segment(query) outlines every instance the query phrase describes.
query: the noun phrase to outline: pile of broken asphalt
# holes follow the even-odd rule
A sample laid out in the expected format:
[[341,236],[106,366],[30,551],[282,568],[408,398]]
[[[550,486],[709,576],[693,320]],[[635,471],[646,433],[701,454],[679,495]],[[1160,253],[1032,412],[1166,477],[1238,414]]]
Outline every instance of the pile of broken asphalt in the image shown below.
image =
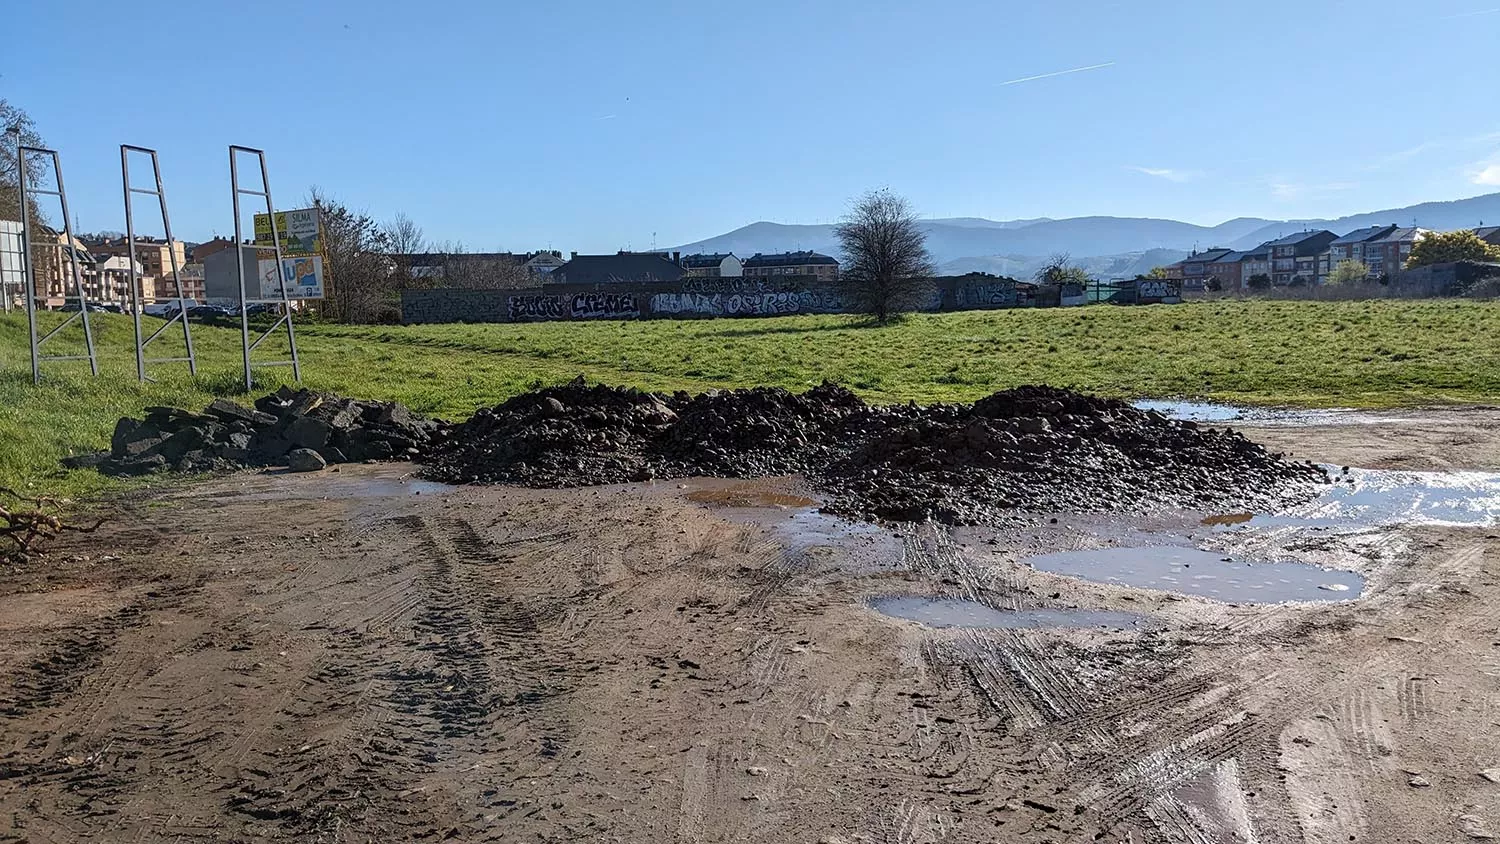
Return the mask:
[[362,401],[285,387],[256,401],[252,409],[224,399],[216,399],[199,413],[168,407],[148,407],[144,419],[121,418],[115,427],[109,452],[72,458],[64,462],[73,467],[94,466],[106,474],[126,476],[163,472],[205,472],[257,467],[285,466],[294,471],[313,471],[337,463],[416,458],[447,430],[442,423],[417,417],[399,403]]
[[1236,432],[1175,420],[1113,400],[1040,385],[1004,390],[972,404],[871,406],[844,388],[826,383],[798,395],[777,387],[669,395],[578,381],[524,393],[455,425],[418,418],[398,404],[359,401],[284,388],[247,408],[219,399],[199,414],[153,407],[144,420],[121,419],[109,455],[92,458],[102,471],[124,474],[265,466],[316,469],[327,463],[404,458],[424,464],[424,476],[452,483],[507,483],[538,487],[575,487],[665,478],[806,476],[828,498],[827,510],[854,518],[972,524],[998,521],[1006,511],[1069,512],[1163,509],[1262,509],[1306,498],[1327,478],[1322,468],[1269,453]]

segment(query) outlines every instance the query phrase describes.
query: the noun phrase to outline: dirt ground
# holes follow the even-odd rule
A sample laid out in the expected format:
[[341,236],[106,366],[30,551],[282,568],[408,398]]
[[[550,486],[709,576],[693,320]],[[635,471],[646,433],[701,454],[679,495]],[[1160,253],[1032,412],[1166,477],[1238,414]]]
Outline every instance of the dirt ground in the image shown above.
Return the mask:
[[[894,533],[801,511],[797,481],[636,485],[571,491],[436,487],[404,478],[412,467],[392,463],[310,475],[240,474],[121,504],[117,521],[0,580],[0,841],[318,841],[883,842],[1450,842],[1500,835],[1500,783],[1480,775],[1500,765],[1500,529],[1409,525],[1342,534],[1267,534],[1311,559],[1367,577],[1365,594],[1349,602],[1242,606],[1040,573],[1019,561],[1037,553],[1110,544],[1123,531],[1178,531],[1212,546],[1229,540],[1183,513],[1130,522],[1065,516],[994,534],[923,526]],[[1500,470],[1500,410],[1364,415],[1335,425],[1247,427],[1253,438],[1302,458],[1370,468]],[[895,594],[971,598],[1002,609],[1079,607],[1144,613],[1153,621],[1136,630],[931,628],[878,615],[866,602]]]

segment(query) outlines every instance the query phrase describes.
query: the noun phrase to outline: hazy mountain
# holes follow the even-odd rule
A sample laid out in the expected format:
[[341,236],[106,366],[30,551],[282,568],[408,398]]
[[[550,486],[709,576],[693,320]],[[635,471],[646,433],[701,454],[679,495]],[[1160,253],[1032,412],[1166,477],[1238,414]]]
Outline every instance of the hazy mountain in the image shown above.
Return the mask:
[[[1449,202],[1436,202],[1328,220],[1274,221],[1256,218],[1238,218],[1210,227],[1164,219],[1104,217],[994,221],[977,218],[949,218],[922,221],[934,259],[945,272],[986,271],[1023,278],[1053,255],[1064,253],[1102,276],[1132,275],[1178,259],[1158,260],[1161,256],[1221,246],[1242,249],[1307,228],[1327,228],[1341,234],[1366,226],[1389,223],[1447,229],[1477,226],[1482,219],[1500,225],[1500,193]],[[677,247],[684,252],[732,252],[743,258],[759,252],[810,250],[838,256],[838,248],[830,225],[788,225],[759,221],[729,233]]]
[[1270,224],[1249,233],[1225,245],[1240,249],[1247,249],[1266,241],[1307,229],[1327,229],[1341,235],[1365,227],[1380,225],[1416,226],[1436,230],[1450,230],[1476,227],[1484,223],[1491,225],[1500,224],[1500,192],[1461,200],[1424,203],[1407,207],[1348,216],[1331,220],[1301,220]]
[[[1172,264],[1190,254],[1184,250],[1153,249],[1110,256],[1089,256],[1073,259],[1074,263],[1082,267],[1093,276],[1100,278],[1128,278],[1148,273],[1152,268]],[[961,275],[972,272],[980,272],[1028,280],[1050,260],[1050,256],[1006,256],[982,256],[961,258],[939,264],[938,270],[941,275]]]

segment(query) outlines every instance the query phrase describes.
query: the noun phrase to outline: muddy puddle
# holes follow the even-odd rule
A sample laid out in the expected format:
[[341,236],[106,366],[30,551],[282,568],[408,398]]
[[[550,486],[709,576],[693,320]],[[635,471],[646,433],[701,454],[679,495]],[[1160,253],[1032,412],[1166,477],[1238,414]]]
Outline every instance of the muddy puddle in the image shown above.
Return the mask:
[[1120,547],[1060,552],[1029,558],[1023,562],[1040,571],[1106,584],[1169,591],[1232,603],[1276,603],[1300,601],[1335,601],[1356,599],[1364,589],[1364,578],[1353,572],[1330,569],[1295,561],[1242,562],[1219,553],[1188,547],[1165,545],[1142,547]]
[[1132,613],[1078,609],[1033,609],[1001,610],[972,600],[903,596],[875,598],[868,603],[871,608],[884,615],[920,623],[932,628],[981,628],[1028,629],[1051,628],[1131,630],[1150,626],[1148,617]]
[[269,472],[248,478],[233,488],[206,494],[210,497],[243,501],[258,501],[317,498],[348,499],[352,500],[367,499],[400,498],[410,496],[441,495],[459,488],[452,485],[405,476],[392,476],[389,472],[352,470],[300,475],[284,472]]
[[1367,425],[1388,424],[1419,421],[1414,419],[1343,408],[1327,409],[1301,409],[1244,407],[1206,402],[1170,400],[1140,400],[1131,403],[1135,408],[1146,411],[1155,411],[1168,418],[1210,424],[1235,422],[1258,425],[1309,427],[1323,425]]
[[1220,530],[1302,528],[1318,530],[1347,531],[1399,525],[1424,525],[1486,528],[1500,525],[1500,473],[1470,471],[1434,472],[1351,469],[1344,473],[1337,467],[1328,467],[1331,476],[1338,481],[1311,502],[1273,514],[1222,514],[1205,517],[1202,523]]
[[722,488],[696,490],[687,494],[685,498],[690,501],[722,507],[745,508],[812,508],[818,504],[814,499],[773,490],[755,488],[726,487]]

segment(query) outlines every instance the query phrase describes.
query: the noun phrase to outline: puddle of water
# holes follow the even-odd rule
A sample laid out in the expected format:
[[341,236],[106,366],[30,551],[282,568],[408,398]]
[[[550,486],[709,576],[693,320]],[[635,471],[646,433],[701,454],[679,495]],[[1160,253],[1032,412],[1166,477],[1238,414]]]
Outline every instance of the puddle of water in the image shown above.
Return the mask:
[[1277,603],[1289,601],[1328,601],[1349,600],[1360,596],[1365,580],[1356,573],[1289,561],[1254,563],[1230,561],[1218,553],[1175,545],[1062,552],[1035,557],[1025,561],[1038,570],[1102,583],[1178,592],[1231,603]]
[[1121,630],[1137,629],[1146,625],[1148,617],[1130,613],[1079,609],[1042,609],[1000,610],[972,600],[913,597],[887,597],[870,600],[870,607],[885,615],[917,622],[933,628],[1005,628],[1010,629],[1065,628],[1082,629],[1103,628]]
[[[421,495],[439,495],[455,490],[455,486],[426,480],[377,477],[342,476],[342,473],[321,473],[315,476],[277,475],[268,488],[226,493],[226,497],[244,501],[310,498],[361,499],[393,498]],[[298,483],[285,483],[286,477],[298,477]]]
[[1169,418],[1204,423],[1242,422],[1248,424],[1306,427],[1324,425],[1373,425],[1417,422],[1417,419],[1382,415],[1342,408],[1328,409],[1285,409],[1242,407],[1206,402],[1165,400],[1138,400],[1131,404],[1138,409],[1148,411],[1153,410]]
[[1140,400],[1132,403],[1135,408],[1145,411],[1155,411],[1169,418],[1199,422],[1220,422],[1243,419],[1246,409],[1227,405],[1200,402],[1161,400]]
[[1229,530],[1240,524],[1245,528],[1301,528],[1352,530],[1400,524],[1416,524],[1470,527],[1493,527],[1500,524],[1500,473],[1474,472],[1429,472],[1351,469],[1346,475],[1330,465],[1329,474],[1339,481],[1310,502],[1275,514],[1233,514],[1204,518],[1203,524]]
[[810,498],[770,490],[740,487],[697,490],[686,495],[686,500],[723,507],[742,508],[808,508],[816,506],[817,502]]

